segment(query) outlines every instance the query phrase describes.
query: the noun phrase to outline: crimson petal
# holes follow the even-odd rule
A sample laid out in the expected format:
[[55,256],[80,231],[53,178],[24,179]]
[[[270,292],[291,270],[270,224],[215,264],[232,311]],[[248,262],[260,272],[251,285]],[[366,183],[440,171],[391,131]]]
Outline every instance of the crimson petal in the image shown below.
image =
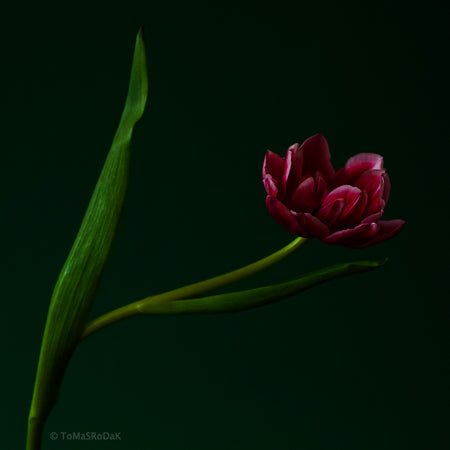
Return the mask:
[[295,235],[305,237],[309,237],[309,234],[301,226],[299,222],[292,212],[282,203],[274,197],[268,196],[266,198],[266,205],[270,215],[274,219],[289,232]]
[[337,200],[342,199],[346,202],[346,211],[351,208],[358,199],[359,195],[361,194],[361,190],[357,187],[352,186],[348,185],[343,185],[334,189],[327,194],[322,203],[324,206]]
[[377,223],[366,223],[358,225],[354,228],[345,229],[345,230],[338,231],[321,240],[327,244],[349,246],[357,244],[363,243],[371,239],[378,233],[379,227]]
[[301,213],[291,212],[296,217],[302,228],[306,231],[307,235],[306,237],[315,237],[321,239],[329,235],[330,232],[328,227],[321,220],[309,213]]
[[295,162],[296,156],[296,146],[294,145],[289,148],[286,154],[285,162],[285,166],[283,176],[283,182],[284,190],[286,194],[286,198],[291,198],[298,185],[300,181],[300,173],[296,168]]
[[378,243],[383,242],[393,237],[399,233],[407,222],[399,219],[394,220],[386,221],[378,221],[377,224],[379,227],[378,233],[370,240],[352,245],[348,245],[349,247],[354,248],[362,248],[370,246]]
[[276,180],[269,174],[264,175],[263,183],[267,193],[271,196],[276,197],[278,192],[278,184]]
[[368,170],[377,169],[379,170],[383,168],[383,159],[381,155],[370,153],[360,153],[350,158],[347,162],[344,168],[339,170],[336,174],[335,179],[337,182],[337,184],[354,184],[354,182],[364,171]]
[[294,211],[303,212],[312,212],[318,205],[317,196],[315,186],[315,182],[313,177],[308,177],[298,185],[292,197],[291,203],[291,207]]
[[277,154],[269,150],[267,150],[264,160],[263,165],[263,169],[262,173],[264,179],[267,174],[270,174],[277,182],[281,181],[284,167],[284,159]]
[[353,227],[360,223],[367,205],[368,200],[368,196],[365,191],[361,191],[356,200],[351,205],[347,205],[341,215],[339,222],[341,226],[349,227]]
[[363,223],[367,223],[378,222],[379,220],[382,216],[384,212],[384,210],[380,210],[382,211],[377,212],[366,217],[360,222]]
[[357,179],[354,184],[354,185],[367,192],[369,196],[369,200],[371,200],[376,196],[383,196],[384,186],[384,181],[385,171],[377,169],[371,169],[363,172]]
[[316,218],[317,217],[330,228],[332,227],[334,223],[338,220],[345,206],[345,201],[342,199],[338,199],[334,201],[322,206],[316,214]]
[[356,168],[365,167],[364,171],[365,169],[382,169],[383,165],[383,157],[377,154],[371,153],[360,153],[350,158],[349,158],[345,166],[348,170]]
[[300,151],[300,147],[298,143],[296,143],[289,147],[287,151],[292,151],[293,159],[292,163],[299,178],[300,178],[303,172],[303,153],[304,152]]
[[366,216],[372,215],[383,210],[384,209],[386,204],[382,197],[380,196],[375,196],[368,202],[365,213],[363,214]]
[[387,203],[389,198],[391,185],[389,177],[387,173],[385,173],[383,178],[384,184],[383,195],[383,199],[385,202],[386,205]]
[[334,176],[334,169],[330,161],[331,158],[327,141],[321,134],[317,134],[307,139],[306,139],[300,147],[299,150],[303,155],[303,162],[302,173],[304,174],[315,175],[318,170],[328,181]]
[[288,179],[291,171],[292,161],[292,152],[288,151],[285,158],[284,163],[283,173],[282,177],[283,187],[286,193],[286,188]]

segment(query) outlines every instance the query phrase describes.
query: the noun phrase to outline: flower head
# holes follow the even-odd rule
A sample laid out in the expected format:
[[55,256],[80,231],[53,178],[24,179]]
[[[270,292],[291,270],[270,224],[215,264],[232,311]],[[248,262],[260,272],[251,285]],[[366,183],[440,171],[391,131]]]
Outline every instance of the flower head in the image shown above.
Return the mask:
[[335,172],[330,160],[330,154],[327,142],[322,135],[318,134],[308,138],[300,147],[298,143],[289,147],[284,158],[268,150],[265,157],[263,167],[263,182],[267,192],[266,203],[270,215],[287,230],[295,235],[308,238],[315,237],[326,243],[354,248],[363,248],[387,240],[399,233],[405,224],[403,220],[380,221],[389,197],[390,185],[389,178],[383,166],[383,159],[380,155],[369,153],[360,153],[350,158],[344,167]]

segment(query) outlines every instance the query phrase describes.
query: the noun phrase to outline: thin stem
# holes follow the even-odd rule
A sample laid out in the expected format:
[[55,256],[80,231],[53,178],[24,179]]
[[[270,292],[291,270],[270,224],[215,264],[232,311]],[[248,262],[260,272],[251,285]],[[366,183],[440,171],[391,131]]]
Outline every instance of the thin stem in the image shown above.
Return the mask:
[[43,420],[37,417],[30,417],[28,424],[28,432],[27,437],[26,450],[40,450],[43,431],[44,425],[45,420]]
[[151,307],[157,304],[173,300],[186,299],[190,297],[197,296],[203,293],[244,279],[276,264],[284,259],[307,242],[307,239],[299,237],[278,251],[262,259],[234,271],[183,287],[134,302],[112,311],[101,316],[88,324],[85,329],[81,337],[83,339],[102,328],[128,317],[140,314],[145,314],[148,307],[151,311]]

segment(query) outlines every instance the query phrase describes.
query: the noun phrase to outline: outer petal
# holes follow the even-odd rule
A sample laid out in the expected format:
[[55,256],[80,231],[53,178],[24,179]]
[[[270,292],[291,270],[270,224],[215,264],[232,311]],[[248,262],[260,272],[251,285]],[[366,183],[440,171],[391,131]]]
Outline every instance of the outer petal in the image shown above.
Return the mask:
[[275,197],[267,196],[266,199],[266,205],[271,216],[275,220],[288,231],[296,236],[309,237],[309,235],[306,231],[300,224],[297,218],[288,208],[277,199]]
[[371,200],[377,196],[384,198],[385,182],[385,171],[383,170],[373,169],[375,170],[367,170],[362,173],[355,181],[354,185],[367,192],[369,196],[369,200]]
[[358,225],[354,228],[350,228],[336,232],[321,240],[325,243],[335,245],[352,246],[356,244],[362,244],[373,238],[378,232],[379,228],[378,224],[374,223],[366,223]]
[[386,205],[387,203],[389,198],[391,185],[389,177],[387,173],[384,174],[384,180],[383,199],[385,203]]
[[348,159],[345,168],[348,170],[352,170],[359,169],[364,166],[363,170],[372,169],[383,169],[383,157],[377,154],[371,153],[360,153]]
[[321,134],[317,134],[304,141],[304,143],[300,146],[299,150],[303,155],[303,162],[302,173],[305,174],[315,175],[317,171],[321,173],[326,180],[330,180],[334,175],[334,169],[330,161],[330,154],[328,144],[325,138]]
[[379,220],[382,216],[384,212],[384,210],[382,210],[378,212],[370,215],[362,220],[361,223],[367,223],[378,222]]
[[288,151],[292,150],[293,154],[293,160],[292,162],[296,172],[297,173],[299,178],[302,176],[303,172],[303,152],[299,150],[300,147],[298,143],[296,143],[288,148]]
[[348,245],[348,247],[355,248],[362,248],[370,246],[387,240],[393,237],[399,233],[407,222],[397,219],[396,220],[384,221],[378,221],[379,229],[377,234],[371,239],[367,241],[352,245]]
[[355,185],[366,191],[369,196],[369,198],[366,210],[364,214],[366,216],[374,214],[383,209],[389,196],[390,186],[389,178],[384,170],[373,169],[375,170],[367,170],[360,175],[355,182]]
[[283,171],[282,180],[284,190],[286,191],[287,182],[290,175],[292,163],[292,151],[288,150],[285,158]]
[[277,182],[281,182],[284,166],[284,159],[277,154],[269,150],[267,150],[263,164],[263,171],[262,169],[263,179],[269,173]]
[[286,198],[290,199],[300,182],[300,173],[298,173],[295,166],[296,152],[296,146],[294,145],[289,148],[286,154],[284,171],[283,174],[283,183],[284,191],[286,194]]
[[385,201],[380,197],[382,196],[378,196],[369,201],[365,212],[364,215],[367,216],[373,215],[385,209]]
[[360,153],[350,158],[347,162],[344,168],[336,172],[335,180],[337,185],[344,184],[354,184],[355,180],[365,171],[374,169],[381,170],[383,167],[383,158],[379,155],[371,153]]
[[278,184],[276,180],[269,174],[266,174],[263,179],[263,183],[266,190],[267,194],[271,196],[276,197],[278,192]]
[[329,235],[329,229],[321,220],[314,216],[309,213],[299,213],[291,212],[297,219],[301,226],[306,232],[309,235],[304,237],[315,237],[321,239]]

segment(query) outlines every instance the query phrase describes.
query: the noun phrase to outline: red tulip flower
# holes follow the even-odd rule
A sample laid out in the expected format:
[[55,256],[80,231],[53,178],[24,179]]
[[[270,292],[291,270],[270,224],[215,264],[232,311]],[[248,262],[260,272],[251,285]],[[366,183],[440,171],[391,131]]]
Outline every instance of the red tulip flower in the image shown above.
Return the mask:
[[270,215],[280,224],[294,235],[309,238],[315,237],[326,243],[353,248],[362,248],[387,240],[398,234],[405,224],[403,220],[382,221],[381,218],[388,200],[390,188],[389,178],[383,166],[383,158],[379,155],[371,153],[360,153],[350,158],[344,167],[335,172],[330,160],[330,154],[327,142],[322,135],[318,134],[309,138],[300,146],[296,144],[289,147],[284,158],[268,150],[263,165],[263,182],[267,192],[266,203]]

